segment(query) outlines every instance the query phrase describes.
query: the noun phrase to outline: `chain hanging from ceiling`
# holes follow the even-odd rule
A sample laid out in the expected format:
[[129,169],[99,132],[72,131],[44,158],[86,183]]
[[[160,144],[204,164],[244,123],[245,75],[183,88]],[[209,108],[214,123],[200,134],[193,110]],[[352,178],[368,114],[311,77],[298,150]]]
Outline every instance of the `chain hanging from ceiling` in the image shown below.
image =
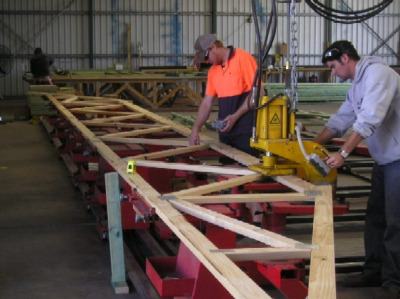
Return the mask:
[[297,36],[298,26],[296,20],[297,13],[296,6],[296,0],[291,0],[290,9],[290,54],[291,74],[290,76],[291,84],[289,93],[292,104],[291,107],[292,110],[296,110],[298,101],[298,85],[297,87],[298,79],[298,71],[297,73],[298,58],[297,54],[298,42]]

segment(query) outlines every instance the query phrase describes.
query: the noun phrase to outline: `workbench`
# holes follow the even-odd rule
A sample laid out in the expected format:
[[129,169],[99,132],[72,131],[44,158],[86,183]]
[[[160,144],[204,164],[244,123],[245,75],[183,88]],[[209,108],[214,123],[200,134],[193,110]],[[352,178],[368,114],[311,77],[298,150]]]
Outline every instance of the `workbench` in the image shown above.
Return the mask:
[[96,71],[92,70],[84,71],[75,71],[65,75],[52,75],[53,83],[57,85],[72,86],[76,89],[78,95],[90,95],[111,97],[129,99],[134,99],[138,104],[153,108],[158,108],[167,104],[172,105],[178,96],[182,102],[197,106],[202,100],[202,93],[203,83],[206,83],[207,77],[205,73],[188,70],[187,72],[181,70],[177,71],[168,71],[152,73],[145,72],[111,71]]

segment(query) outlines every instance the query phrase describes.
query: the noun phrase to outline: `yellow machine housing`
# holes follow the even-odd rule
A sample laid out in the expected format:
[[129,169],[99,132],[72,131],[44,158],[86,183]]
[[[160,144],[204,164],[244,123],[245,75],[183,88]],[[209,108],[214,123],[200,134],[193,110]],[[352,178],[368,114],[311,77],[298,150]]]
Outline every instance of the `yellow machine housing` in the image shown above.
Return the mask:
[[[308,160],[302,151],[299,142],[296,137],[295,130],[295,111],[289,110],[290,106],[289,97],[281,95],[270,99],[267,95],[260,99],[259,108],[257,112],[256,137],[250,139],[250,146],[266,153],[262,157],[262,163],[257,165],[252,165],[248,167],[267,176],[290,175],[294,175],[311,182],[328,182],[333,183],[336,181],[337,173],[336,169],[331,169],[328,174],[322,172]],[[323,160],[328,155],[328,151],[322,146],[312,141],[303,141],[303,145],[307,155],[316,154]]]

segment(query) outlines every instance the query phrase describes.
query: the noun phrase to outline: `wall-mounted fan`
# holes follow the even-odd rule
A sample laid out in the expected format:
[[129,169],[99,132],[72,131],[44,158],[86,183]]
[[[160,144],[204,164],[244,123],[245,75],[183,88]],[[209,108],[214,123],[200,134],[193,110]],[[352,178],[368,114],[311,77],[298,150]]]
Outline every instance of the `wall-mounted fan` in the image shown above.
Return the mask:
[[7,75],[11,72],[13,65],[13,61],[14,57],[9,48],[5,47],[4,45],[0,45],[0,77],[3,77]]

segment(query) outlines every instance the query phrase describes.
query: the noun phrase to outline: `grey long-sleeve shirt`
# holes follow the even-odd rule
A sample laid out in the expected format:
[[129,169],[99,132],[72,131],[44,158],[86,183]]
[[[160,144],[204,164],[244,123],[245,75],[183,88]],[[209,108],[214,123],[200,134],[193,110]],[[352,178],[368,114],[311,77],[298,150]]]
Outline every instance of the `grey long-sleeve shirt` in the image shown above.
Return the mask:
[[347,94],[345,102],[341,106],[336,114],[331,117],[326,125],[327,129],[333,132],[335,137],[341,137],[352,126],[354,130],[366,139],[369,151],[376,162],[383,165],[400,159],[400,76],[382,60],[378,57],[366,56],[361,59],[357,64],[355,78]]

